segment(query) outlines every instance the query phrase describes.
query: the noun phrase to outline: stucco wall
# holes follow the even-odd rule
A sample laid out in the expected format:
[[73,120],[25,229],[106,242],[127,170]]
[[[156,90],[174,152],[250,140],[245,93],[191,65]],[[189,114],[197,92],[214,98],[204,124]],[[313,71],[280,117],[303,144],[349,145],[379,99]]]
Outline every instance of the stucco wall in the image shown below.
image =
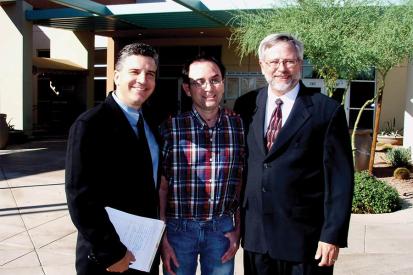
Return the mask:
[[405,100],[406,108],[405,106],[404,117],[405,115],[404,124],[404,138],[403,145],[406,147],[411,147],[412,153],[413,151],[413,65],[411,61],[407,69],[407,76],[408,74],[407,82],[407,86]]
[[0,45],[0,58],[2,66],[0,66],[0,113],[5,113],[9,122],[18,130],[24,130],[29,134],[32,127],[32,65],[31,57],[32,41],[31,37],[32,29],[32,24],[28,22],[24,19],[25,11],[31,9],[30,5],[23,1],[19,1],[9,5],[0,6],[0,26],[2,38]]
[[407,65],[406,63],[392,69],[388,74],[384,91],[383,98],[382,110],[380,122],[380,130],[385,126],[387,122],[392,122],[395,118],[396,125],[396,129],[402,129],[404,122],[404,112],[406,104],[406,100],[407,78]]

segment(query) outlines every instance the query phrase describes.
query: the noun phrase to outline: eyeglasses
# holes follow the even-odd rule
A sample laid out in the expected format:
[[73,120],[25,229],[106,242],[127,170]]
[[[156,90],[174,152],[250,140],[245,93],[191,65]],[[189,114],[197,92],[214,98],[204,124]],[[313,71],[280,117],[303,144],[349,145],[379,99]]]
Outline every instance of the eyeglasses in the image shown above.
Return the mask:
[[268,61],[264,61],[269,67],[273,69],[277,69],[280,65],[282,63],[285,68],[291,69],[295,67],[299,62],[299,60],[297,59],[273,59],[275,60]]
[[221,79],[212,79],[208,80],[202,79],[198,79],[200,80],[190,80],[189,84],[194,88],[199,89],[201,88],[204,89],[207,87],[207,83],[209,83],[210,87],[216,87],[222,84],[223,82],[223,80]]

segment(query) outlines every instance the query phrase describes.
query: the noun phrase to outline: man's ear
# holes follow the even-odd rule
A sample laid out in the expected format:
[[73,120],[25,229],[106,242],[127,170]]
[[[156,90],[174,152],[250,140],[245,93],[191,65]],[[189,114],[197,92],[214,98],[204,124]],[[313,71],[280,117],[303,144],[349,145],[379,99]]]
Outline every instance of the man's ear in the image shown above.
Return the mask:
[[114,72],[114,82],[116,86],[118,86],[120,75],[120,74],[116,69]]
[[263,73],[264,75],[265,70],[264,69],[264,65],[262,61],[260,59],[259,63],[262,75]]
[[187,96],[191,97],[190,88],[188,83],[184,83],[183,82],[182,87],[185,92]]

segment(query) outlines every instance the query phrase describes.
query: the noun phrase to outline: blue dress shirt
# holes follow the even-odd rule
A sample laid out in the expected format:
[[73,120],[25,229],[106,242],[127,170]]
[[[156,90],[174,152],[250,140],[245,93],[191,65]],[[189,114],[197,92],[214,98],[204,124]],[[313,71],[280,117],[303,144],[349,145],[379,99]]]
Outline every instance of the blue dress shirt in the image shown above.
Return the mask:
[[[148,143],[151,154],[153,169],[153,174],[155,185],[157,184],[157,175],[159,159],[159,148],[154,136],[152,132],[147,124],[145,120],[144,121],[145,133]],[[117,97],[115,91],[112,94],[115,101],[120,107],[125,115],[131,126],[136,135],[138,135],[137,124],[140,114],[142,116],[141,109],[135,109],[130,107],[125,104]]]

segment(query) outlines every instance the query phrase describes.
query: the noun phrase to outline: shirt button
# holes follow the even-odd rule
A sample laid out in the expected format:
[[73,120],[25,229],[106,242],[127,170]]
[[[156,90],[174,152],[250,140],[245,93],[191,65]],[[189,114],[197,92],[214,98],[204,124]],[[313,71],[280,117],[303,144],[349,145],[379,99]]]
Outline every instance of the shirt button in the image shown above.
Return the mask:
[[267,163],[264,163],[264,167],[266,170],[269,166]]
[[209,161],[212,162],[212,158],[210,158]]
[[209,179],[209,182],[212,183],[212,179]]
[[267,190],[266,191],[265,187],[262,187],[262,191],[264,194]]

